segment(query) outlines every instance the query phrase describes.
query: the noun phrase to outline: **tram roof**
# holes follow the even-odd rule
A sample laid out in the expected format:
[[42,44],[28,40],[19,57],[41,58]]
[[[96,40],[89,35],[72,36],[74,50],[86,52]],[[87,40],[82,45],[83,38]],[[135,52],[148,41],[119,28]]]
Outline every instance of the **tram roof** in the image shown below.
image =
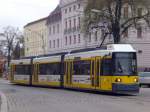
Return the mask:
[[57,55],[59,56],[54,56],[44,57],[38,58],[34,58],[33,63],[41,63],[54,62],[60,62],[61,60],[61,55]]
[[136,52],[131,45],[127,44],[110,44],[112,45],[107,45],[107,49],[104,50],[98,49],[93,50],[85,52],[80,52],[67,54],[65,57],[65,59],[73,59],[77,57],[84,58],[89,58],[97,56],[107,56],[105,55],[112,56],[110,55],[114,52]]
[[21,59],[17,60],[11,60],[11,64],[30,64],[31,63],[31,59]]
[[109,44],[111,45],[107,45],[107,50],[110,50],[112,52],[136,52],[136,50],[131,46],[133,45],[127,44]]
[[18,60],[15,60],[11,62],[15,63],[13,62],[18,63],[21,61],[31,62],[29,61],[32,59],[33,59],[33,63],[40,62],[44,62],[42,63],[49,61],[47,62],[54,61],[59,61],[61,60],[61,56],[64,55],[65,55],[65,59],[67,59],[73,57],[84,57],[82,58],[86,57],[85,58],[97,56],[104,56],[112,53],[113,52],[136,52],[130,44],[112,44],[108,45],[106,47],[98,48],[88,48],[84,49],[76,50],[69,52],[64,52],[60,53],[52,54],[43,55],[34,57],[26,57],[22,59]]

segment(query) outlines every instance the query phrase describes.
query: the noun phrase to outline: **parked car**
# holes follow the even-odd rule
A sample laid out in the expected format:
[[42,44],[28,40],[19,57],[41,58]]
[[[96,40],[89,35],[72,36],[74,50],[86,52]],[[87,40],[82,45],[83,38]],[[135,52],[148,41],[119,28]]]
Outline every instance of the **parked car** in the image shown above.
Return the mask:
[[145,85],[149,87],[150,87],[150,72],[140,72],[139,75],[139,80],[140,86]]

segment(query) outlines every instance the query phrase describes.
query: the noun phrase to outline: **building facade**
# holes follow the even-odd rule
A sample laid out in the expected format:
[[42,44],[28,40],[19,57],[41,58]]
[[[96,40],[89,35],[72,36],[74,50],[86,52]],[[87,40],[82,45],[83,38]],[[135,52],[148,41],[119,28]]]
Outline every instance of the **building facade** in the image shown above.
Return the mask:
[[[83,33],[81,28],[84,14],[84,9],[86,5],[86,0],[60,0],[60,3],[62,15],[62,32],[63,36],[62,41],[62,48],[64,48],[64,51],[68,51],[78,49],[94,47],[98,47],[101,43],[103,38],[103,33],[101,30],[97,29],[93,31],[89,32],[89,34],[87,35]],[[130,44],[137,50],[138,67],[140,71],[150,71],[150,58],[149,60],[150,54],[150,48],[149,50],[150,44],[150,30],[146,24],[142,23],[140,24],[144,24],[139,28],[135,29],[136,28],[131,28],[127,31],[125,35],[123,35],[121,39],[121,43]],[[127,5],[125,5],[123,9],[124,16],[126,16],[128,17],[130,13],[129,9]],[[112,37],[110,35],[105,41],[105,43],[113,43]],[[142,13],[141,6],[138,11],[138,14]]]
[[[82,28],[84,17],[84,9],[86,5],[87,0],[60,0],[59,4],[53,12],[52,11],[48,17],[48,18],[31,23],[25,26],[25,33],[27,38],[25,40],[25,52],[26,56],[32,56],[44,54],[51,54],[63,52],[69,52],[73,50],[98,47],[101,43],[103,38],[103,33],[101,30],[97,29],[90,31],[88,35],[83,32]],[[150,32],[149,28],[145,25],[137,29],[131,27],[121,39],[121,43],[125,43],[130,44],[137,50],[138,66],[140,71],[149,71],[150,69],[150,48],[149,50],[150,44]],[[45,44],[42,44],[41,36],[39,36],[34,32],[41,32],[39,33],[45,32],[44,40]],[[113,40],[111,36],[105,40],[106,45],[108,43],[113,43]],[[129,12],[127,11],[128,7],[124,5],[124,9],[123,12],[125,12],[124,16],[128,16]],[[47,46],[46,47],[45,53],[42,45],[43,45]],[[31,31],[27,30],[29,29],[33,31]]]
[[128,32],[128,36],[127,37],[123,37],[121,41],[121,43],[125,43],[130,44],[135,48],[137,52],[137,56],[138,64],[139,71],[143,71],[147,72],[146,71],[150,72],[150,48],[149,50],[150,46],[150,29],[145,25],[146,26],[142,26],[142,28],[143,30],[139,33],[137,29],[131,28],[130,28]]
[[0,33],[0,55],[2,55],[6,54],[6,50],[5,46],[7,46],[7,42],[6,38],[5,38],[3,33]]
[[62,15],[60,6],[58,5],[55,10],[51,13],[50,14],[48,17],[47,21],[48,37],[48,50],[49,54],[60,52],[61,52],[62,48],[62,39],[63,41],[62,36]]
[[[96,31],[94,32],[89,36],[85,35],[82,31],[82,26],[84,14],[84,9],[86,5],[86,0],[60,0],[60,2],[57,8],[52,12],[48,18],[47,26],[48,30],[49,46],[49,54],[54,53],[56,53],[60,51],[63,52],[68,52],[74,50],[81,49],[89,47],[95,47],[99,45],[101,41],[101,37],[99,36],[101,32]],[[59,27],[59,32],[55,33],[55,30],[58,30],[58,25]],[[48,22],[54,19],[56,21]],[[58,13],[58,15],[56,14],[54,13]],[[60,44],[57,43],[61,42],[60,43]],[[97,37],[94,37],[95,36]],[[58,38],[60,39],[57,39]]]
[[40,19],[27,24],[28,25],[24,26],[24,34],[25,50],[25,56],[27,57],[32,56],[36,56],[46,54],[48,53],[48,49],[47,48],[48,44],[47,35],[48,37],[47,31],[46,21],[47,23],[47,17]]

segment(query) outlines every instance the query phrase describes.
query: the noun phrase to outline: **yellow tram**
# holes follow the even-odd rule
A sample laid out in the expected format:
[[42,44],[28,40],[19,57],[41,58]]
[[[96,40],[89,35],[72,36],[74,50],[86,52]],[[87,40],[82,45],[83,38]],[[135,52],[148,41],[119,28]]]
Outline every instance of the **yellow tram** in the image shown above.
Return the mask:
[[53,55],[45,57],[40,57],[29,59],[12,60],[11,65],[11,78],[10,78],[12,83],[20,84],[33,85],[47,86],[54,87],[70,88],[75,89],[83,89],[97,91],[101,91],[117,93],[138,93],[139,91],[139,87],[137,69],[137,65],[136,52],[132,47],[131,45],[125,44],[113,44],[107,46],[107,49],[103,50],[97,49],[89,51],[76,52],[72,52],[60,55]]

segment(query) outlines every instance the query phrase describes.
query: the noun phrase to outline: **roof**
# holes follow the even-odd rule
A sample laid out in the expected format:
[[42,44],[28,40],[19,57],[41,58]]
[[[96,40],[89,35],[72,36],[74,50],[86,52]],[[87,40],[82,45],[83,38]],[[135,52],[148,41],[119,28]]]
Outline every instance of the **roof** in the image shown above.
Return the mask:
[[24,26],[24,28],[37,23],[42,21],[47,20],[48,17],[44,17],[44,18],[39,19],[29,23],[28,24]]
[[52,11],[48,17],[47,22],[47,24],[49,24],[60,21],[62,19],[62,15],[60,6],[58,5],[53,12]]

